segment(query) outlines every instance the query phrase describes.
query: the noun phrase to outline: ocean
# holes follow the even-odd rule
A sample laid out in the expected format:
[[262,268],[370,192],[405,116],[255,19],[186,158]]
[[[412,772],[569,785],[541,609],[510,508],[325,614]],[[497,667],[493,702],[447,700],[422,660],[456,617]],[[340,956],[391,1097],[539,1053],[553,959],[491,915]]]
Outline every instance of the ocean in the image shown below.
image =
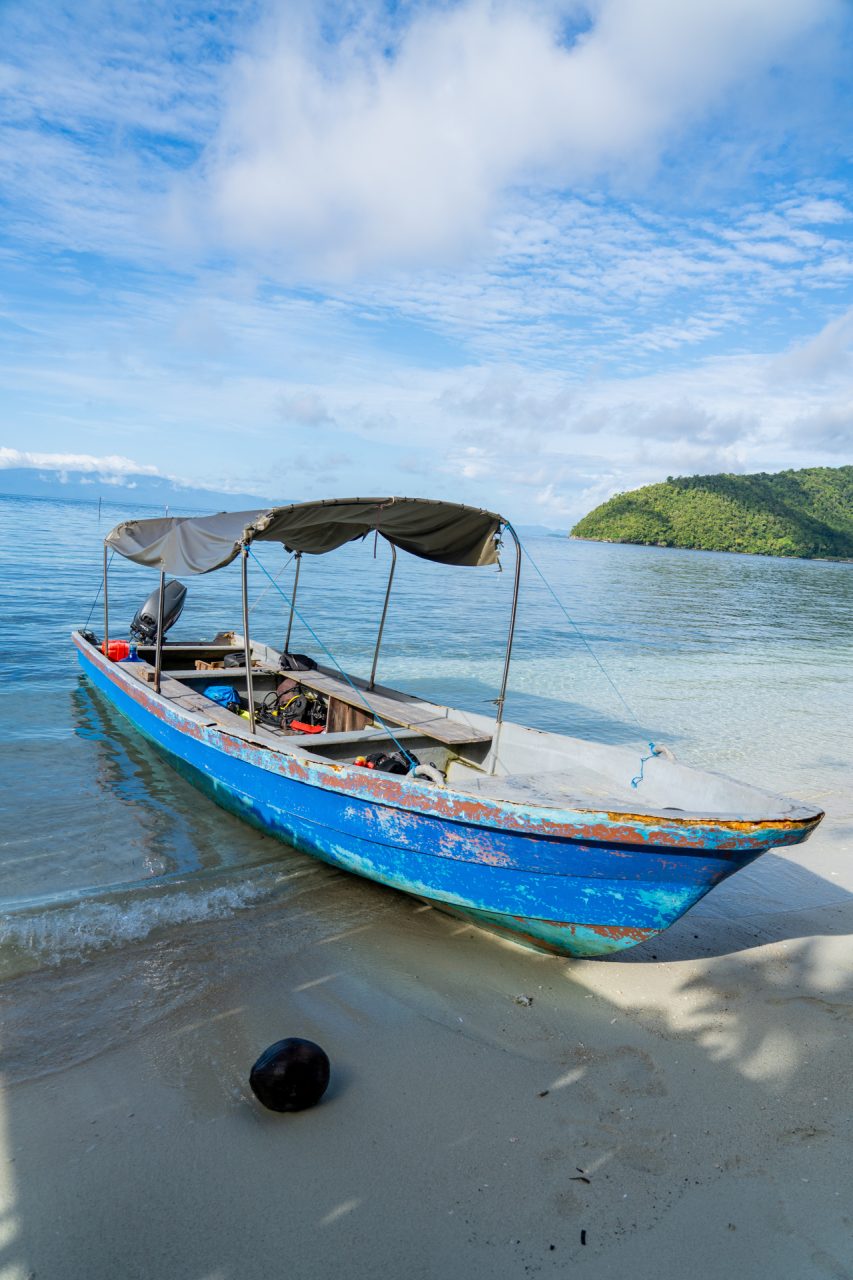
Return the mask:
[[[160,514],[150,509],[0,496],[0,614],[3,620],[0,696],[0,815],[0,979],[70,963],[94,968],[112,953],[134,947],[165,928],[189,940],[197,924],[279,903],[281,928],[288,928],[289,905],[306,881],[328,891],[323,911],[345,910],[350,879],[250,829],[203,798],[156,754],[87,682],[77,665],[69,631],[88,623],[101,634],[100,574],[103,536],[122,518]],[[853,691],[853,565],[577,542],[557,537],[535,537],[525,547],[572,619],[568,622],[526,558],[506,717],[582,737],[636,746],[638,762],[650,741],[667,744],[679,758],[825,807],[836,835],[853,827]],[[379,666],[379,680],[461,708],[483,711],[498,691],[512,590],[512,549],[505,549],[504,572],[440,567],[400,554]],[[327,557],[304,559],[298,607],[345,670],[368,674],[389,565],[389,547],[370,538]],[[239,565],[190,581],[186,607],[170,639],[210,637],[219,629],[241,629]],[[110,636],[117,639],[157,582],[156,574],[116,558],[110,569]],[[250,567],[251,634],[281,645],[288,607],[255,566]],[[361,909],[395,910],[399,895],[373,887],[351,890]],[[257,553],[274,576],[286,565],[282,547],[262,546]],[[298,622],[290,648],[323,656]],[[809,864],[811,844],[789,852],[794,865]],[[760,885],[762,860],[742,876]],[[280,582],[289,592],[293,565],[285,568]],[[788,892],[777,874],[775,892]]]

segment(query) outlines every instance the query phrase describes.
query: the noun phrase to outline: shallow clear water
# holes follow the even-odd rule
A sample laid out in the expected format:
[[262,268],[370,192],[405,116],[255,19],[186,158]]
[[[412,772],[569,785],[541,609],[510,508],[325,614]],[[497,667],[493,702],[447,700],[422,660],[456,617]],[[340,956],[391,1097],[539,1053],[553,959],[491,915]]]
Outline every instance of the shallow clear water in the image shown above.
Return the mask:
[[[145,936],[158,921],[179,923],[246,908],[273,893],[292,894],[303,876],[336,875],[221,813],[178,777],[81,676],[69,638],[71,628],[85,624],[99,584],[103,535],[120,519],[157,512],[93,505],[1,497],[0,502],[0,672],[0,902],[5,908],[5,968]],[[524,564],[522,602],[506,715],[524,723],[606,741],[637,744],[638,760],[649,740],[666,743],[682,758],[827,807],[840,821],[850,814],[853,627],[853,565],[733,556],[536,538],[527,547],[575,622],[570,627],[528,562]],[[483,712],[498,690],[513,573],[438,567],[401,554],[380,663],[379,680],[461,707]],[[368,674],[389,562],[387,545],[369,540],[326,557],[304,559],[299,602],[306,617],[346,670]],[[190,581],[186,609],[169,638],[197,638],[231,626],[241,630],[239,566]],[[110,570],[111,636],[123,635],[138,604],[156,587],[156,575],[116,558]],[[287,608],[256,566],[251,568],[252,634],[280,645]],[[260,547],[258,555],[274,575],[287,558],[279,547]],[[313,640],[297,625],[291,648],[318,653]],[[100,600],[90,625],[102,632]],[[281,580],[290,589],[292,565]]]

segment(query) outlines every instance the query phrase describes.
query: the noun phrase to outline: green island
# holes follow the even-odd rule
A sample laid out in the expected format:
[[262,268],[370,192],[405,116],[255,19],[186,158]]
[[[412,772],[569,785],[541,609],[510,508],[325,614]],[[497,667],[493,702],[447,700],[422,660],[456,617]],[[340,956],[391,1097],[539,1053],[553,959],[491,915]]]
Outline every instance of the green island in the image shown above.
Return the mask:
[[821,467],[746,475],[726,474],[670,478],[666,481],[615,495],[581,519],[569,536],[581,539],[754,554],[811,558],[853,559],[853,465],[834,468]]

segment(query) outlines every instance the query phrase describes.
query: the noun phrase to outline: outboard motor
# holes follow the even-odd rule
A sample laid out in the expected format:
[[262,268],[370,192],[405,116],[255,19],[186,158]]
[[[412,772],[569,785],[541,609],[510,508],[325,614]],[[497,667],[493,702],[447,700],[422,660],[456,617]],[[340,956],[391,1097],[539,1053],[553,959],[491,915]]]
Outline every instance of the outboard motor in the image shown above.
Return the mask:
[[[137,611],[130,625],[130,634],[142,643],[151,644],[156,643],[159,612],[159,602],[160,592],[158,587]],[[165,634],[177,620],[182,611],[188,589],[176,579],[165,583],[163,613],[163,634]]]

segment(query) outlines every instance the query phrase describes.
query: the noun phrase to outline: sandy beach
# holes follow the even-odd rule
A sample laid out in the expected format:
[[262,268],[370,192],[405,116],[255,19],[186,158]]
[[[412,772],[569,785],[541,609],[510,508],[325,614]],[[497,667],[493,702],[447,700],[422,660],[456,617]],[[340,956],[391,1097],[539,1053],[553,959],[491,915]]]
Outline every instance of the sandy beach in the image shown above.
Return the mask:
[[[297,895],[220,920],[160,932],[114,953],[68,962],[5,984],[3,1009],[5,1064],[2,1115],[2,1279],[258,1280],[276,1275],[523,1277],[529,1275],[654,1276],[838,1278],[853,1276],[850,1188],[851,813],[838,801],[809,845],[763,859],[710,896],[667,934],[615,961],[564,961],[524,951],[393,893],[299,859]],[[328,1095],[314,1111],[284,1117],[261,1110],[248,1089],[248,1069],[263,1047],[288,1034],[316,1039],[330,1054],[333,1072]]]
[[[853,1280],[853,0],[272,0],[135,3],[1,2],[0,325],[0,1280]],[[289,1037],[317,1041],[332,1064],[328,1089],[315,1107],[287,1115],[264,1109],[249,1085],[253,1064]],[[515,936],[609,956],[567,959],[509,940]]]

